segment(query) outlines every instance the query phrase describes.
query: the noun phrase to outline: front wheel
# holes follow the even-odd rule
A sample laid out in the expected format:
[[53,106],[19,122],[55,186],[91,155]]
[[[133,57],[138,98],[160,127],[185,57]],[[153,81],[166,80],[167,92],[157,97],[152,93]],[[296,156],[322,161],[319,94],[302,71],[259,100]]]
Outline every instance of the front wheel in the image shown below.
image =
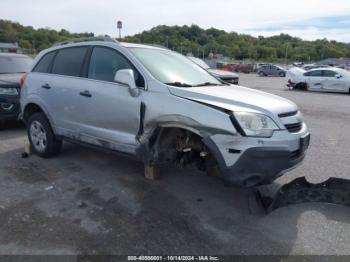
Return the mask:
[[263,77],[264,76],[265,76],[264,72],[259,72],[259,74],[258,72],[259,76]]
[[46,158],[52,157],[56,155],[60,152],[62,145],[62,141],[58,139],[53,132],[49,122],[45,115],[42,113],[34,113],[29,119],[27,125],[27,132],[31,147],[34,153],[41,157]]
[[284,72],[280,72],[279,75],[281,77],[285,77],[285,73]]

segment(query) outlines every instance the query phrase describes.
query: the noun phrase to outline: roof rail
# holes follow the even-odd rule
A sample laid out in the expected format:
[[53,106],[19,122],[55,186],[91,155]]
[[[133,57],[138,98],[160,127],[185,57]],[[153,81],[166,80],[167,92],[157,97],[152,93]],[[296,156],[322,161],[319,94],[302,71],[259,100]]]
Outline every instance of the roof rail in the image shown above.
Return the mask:
[[170,49],[162,45],[158,44],[143,44],[148,46],[157,47],[163,49]]
[[119,43],[118,41],[114,39],[107,35],[104,36],[90,37],[81,38],[71,39],[64,41],[55,43],[53,46],[58,46],[70,44],[83,42],[96,41],[101,41],[110,42]]

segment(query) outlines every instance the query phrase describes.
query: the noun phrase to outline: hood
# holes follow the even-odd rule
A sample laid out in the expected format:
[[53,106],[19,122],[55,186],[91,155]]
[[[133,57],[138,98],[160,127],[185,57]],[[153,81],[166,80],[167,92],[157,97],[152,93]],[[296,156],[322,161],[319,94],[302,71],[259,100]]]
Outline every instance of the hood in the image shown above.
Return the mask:
[[23,75],[23,73],[17,73],[13,74],[0,74],[0,85],[3,86],[12,86],[14,85],[19,86],[20,80]]
[[214,69],[208,69],[209,72],[214,75],[220,78],[225,79],[237,78],[239,77],[238,74],[231,72],[222,70]]
[[169,90],[173,95],[211,105],[232,111],[242,111],[263,113],[275,117],[279,114],[296,111],[297,107],[294,103],[281,97],[260,91],[240,86],[209,86],[186,88],[181,88],[169,86]]

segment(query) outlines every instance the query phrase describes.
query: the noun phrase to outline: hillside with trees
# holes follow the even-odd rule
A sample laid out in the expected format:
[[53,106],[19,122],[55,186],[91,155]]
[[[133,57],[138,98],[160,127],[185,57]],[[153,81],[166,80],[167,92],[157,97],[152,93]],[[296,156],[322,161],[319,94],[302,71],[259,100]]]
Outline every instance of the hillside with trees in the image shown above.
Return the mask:
[[6,42],[13,43],[17,42],[20,47],[26,49],[31,50],[35,50],[35,52],[38,52],[49,47],[53,44],[57,42],[62,41],[73,38],[86,37],[95,35],[92,33],[71,33],[63,29],[59,31],[53,30],[48,28],[36,29],[30,26],[24,26],[20,24],[9,21],[4,20],[0,20],[0,42]]
[[[326,58],[331,58],[350,57],[350,44],[331,41],[324,39],[313,41],[305,41],[301,39],[284,34],[271,37],[258,37],[215,29],[216,28],[203,29],[196,25],[186,26],[166,26],[162,25],[132,36],[126,36],[122,41],[163,45],[173,50],[184,53],[192,53],[196,56],[208,56],[209,53],[219,53],[234,59],[241,60],[246,59],[258,61],[317,61]],[[72,38],[95,36],[93,33],[71,33],[63,29],[59,31],[53,30],[48,28],[36,29],[30,26],[24,26],[18,23],[4,20],[0,20],[0,42],[17,42],[23,49],[34,49],[36,53],[50,46],[56,42],[63,41]]]
[[224,55],[238,60],[247,59],[258,61],[317,61],[326,58],[331,58],[350,57],[350,44],[336,42],[325,39],[313,41],[305,41],[299,38],[293,37],[286,34],[270,37],[265,37],[261,36],[257,37],[233,32],[229,33],[225,31],[212,28],[205,30],[195,25],[189,26],[165,26],[163,25],[130,37],[125,37],[125,41],[137,43],[150,43],[164,45],[171,49],[184,53],[190,52],[197,56],[208,55],[209,52],[220,53]]

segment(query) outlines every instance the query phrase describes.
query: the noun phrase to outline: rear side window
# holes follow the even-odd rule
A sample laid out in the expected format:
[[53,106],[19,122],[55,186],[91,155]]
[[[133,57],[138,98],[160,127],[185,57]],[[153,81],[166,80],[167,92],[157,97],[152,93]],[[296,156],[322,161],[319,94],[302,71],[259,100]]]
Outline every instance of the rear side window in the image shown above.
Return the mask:
[[115,75],[118,70],[127,69],[131,69],[134,71],[135,81],[136,85],[140,87],[144,87],[144,82],[143,78],[128,60],[122,55],[116,51],[109,48],[99,47],[95,47],[92,52],[90,62],[88,74],[88,78],[105,81],[113,82]]
[[314,70],[316,71],[311,71],[304,74],[306,76],[317,77],[322,76],[322,71],[320,70]]
[[323,72],[323,76],[328,77],[334,77],[338,74],[336,72],[328,70],[324,70]]
[[51,52],[43,56],[39,62],[35,67],[33,70],[33,72],[48,73],[50,72],[50,67],[52,63],[53,59],[55,55],[55,52]]
[[75,47],[73,48],[67,48],[59,50],[57,54],[53,65],[52,72],[52,73],[61,75],[72,76],[80,76],[82,67],[87,49],[87,47]]

